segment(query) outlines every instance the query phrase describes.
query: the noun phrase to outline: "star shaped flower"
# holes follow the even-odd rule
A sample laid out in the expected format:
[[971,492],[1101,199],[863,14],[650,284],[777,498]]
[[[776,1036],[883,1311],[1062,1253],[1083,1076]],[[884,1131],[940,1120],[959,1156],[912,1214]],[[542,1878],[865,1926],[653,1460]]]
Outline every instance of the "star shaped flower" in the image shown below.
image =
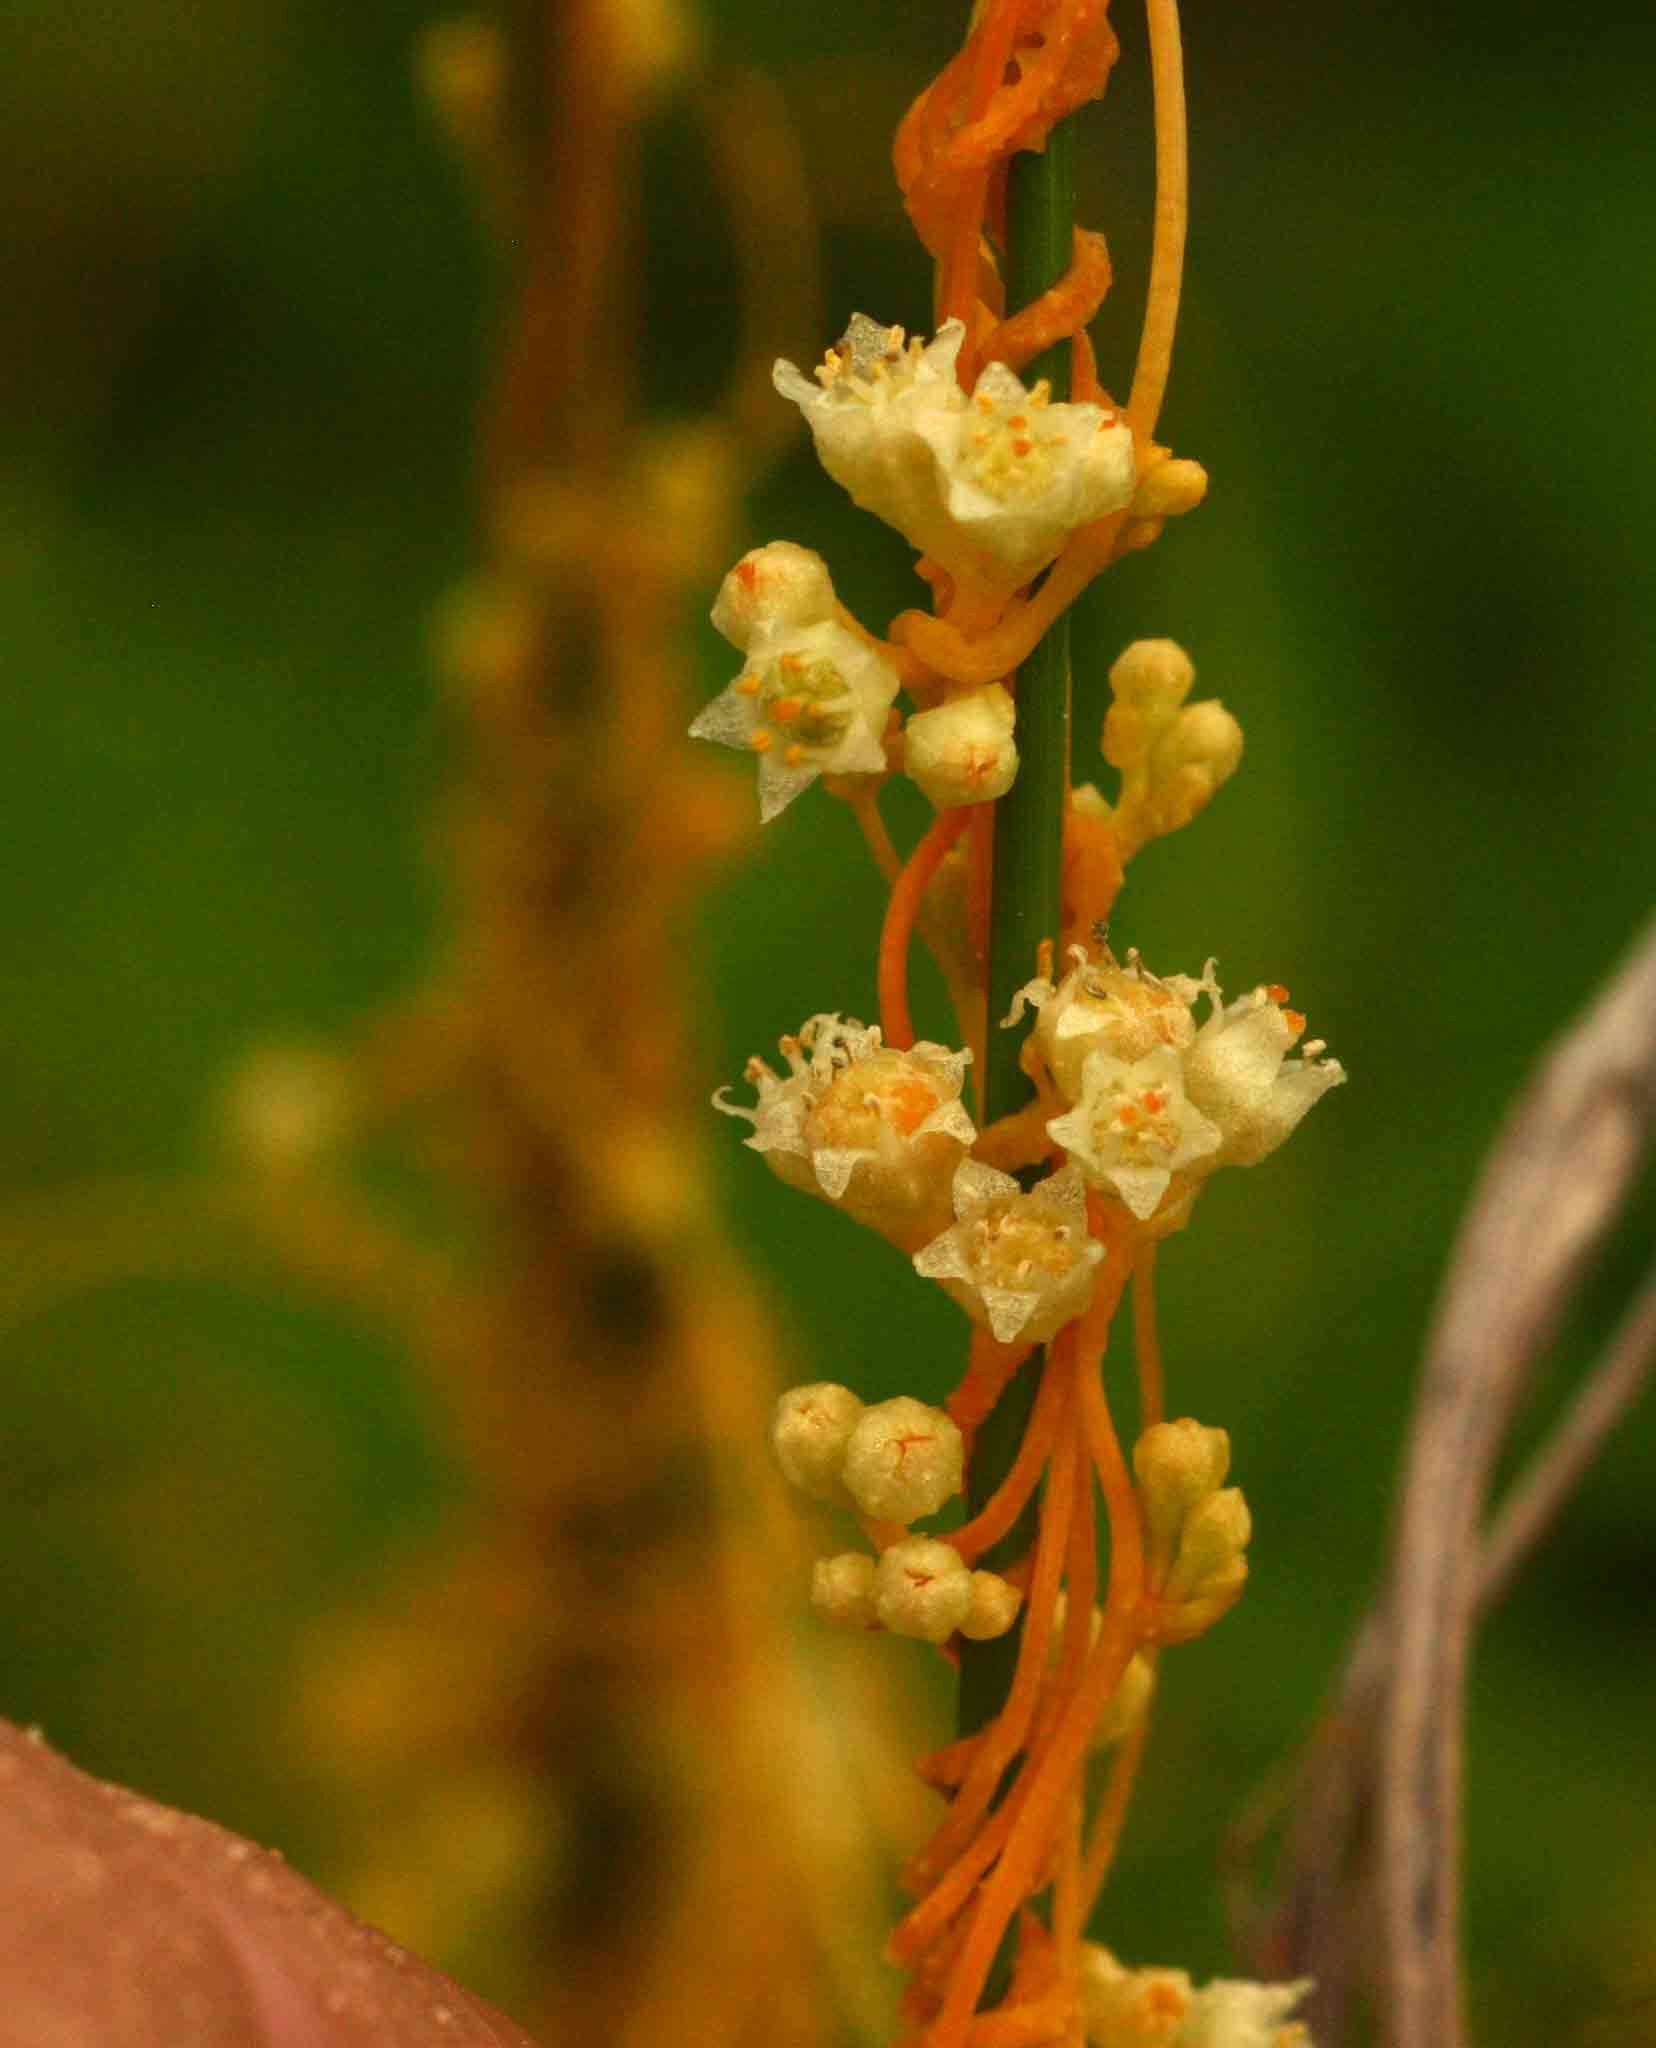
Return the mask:
[[1117,416],[1092,403],[1053,402],[1045,379],[1029,388],[1003,363],[988,363],[968,397],[955,376],[965,326],[951,319],[928,345],[859,314],[810,380],[785,360],[772,373],[778,392],[800,406],[825,469],[860,505],[900,531],[915,548],[958,578],[1008,596],[1057,556],[1072,530],[1128,504],[1135,486],[1133,433]]

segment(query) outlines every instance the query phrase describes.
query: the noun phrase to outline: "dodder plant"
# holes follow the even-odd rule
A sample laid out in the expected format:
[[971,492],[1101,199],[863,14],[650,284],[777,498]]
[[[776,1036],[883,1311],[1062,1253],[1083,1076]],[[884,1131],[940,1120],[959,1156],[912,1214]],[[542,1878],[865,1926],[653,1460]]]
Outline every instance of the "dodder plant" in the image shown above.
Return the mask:
[[[1187,825],[1240,762],[1241,729],[1217,701],[1187,703],[1195,671],[1172,641],[1138,641],[1115,661],[1101,748],[1120,779],[1115,801],[1070,780],[1068,606],[1093,577],[1202,499],[1206,474],[1154,439],[1176,322],[1184,232],[1184,101],[1175,0],[1147,0],[1156,107],[1158,206],[1147,310],[1131,394],[1119,405],[1100,385],[1085,330],[1111,279],[1104,239],[1071,223],[1069,115],[1101,93],[1118,50],[1102,0],[983,0],[963,48],[902,121],[894,158],[910,215],[937,268],[937,334],[925,343],[858,313],[811,379],[779,362],[776,389],[801,409],[828,474],[916,547],[933,611],[903,613],[881,639],[841,605],[821,557],[786,540],[750,552],[725,579],[713,616],[745,664],[691,731],[754,752],[766,818],[820,779],[852,805],[892,887],[878,954],[879,1025],[822,1011],[781,1042],[782,1070],[751,1060],[752,1106],[718,1098],[779,1178],[879,1231],[957,1300],[975,1325],[968,1368],[944,1410],[906,1397],[870,1406],[833,1383],[793,1389],[777,1408],[774,1447],[790,1480],[857,1516],[868,1545],[819,1562],[812,1597],[830,1619],[931,1641],[959,1662],[959,1739],[919,1764],[948,1810],[905,1874],[916,1900],[889,1944],[909,1973],[907,2041],[935,2048],[1092,2041],[1102,2048],[1283,2048],[1306,2037],[1288,2016],[1306,1987],[1218,1981],[1196,1991],[1182,1970],[1129,1968],[1082,1938],[1118,1839],[1146,1733],[1159,1653],[1208,1629],[1241,1595],[1251,1523],[1222,1428],[1165,1418],[1152,1293],[1157,1245],[1185,1227],[1212,1172],[1260,1163],[1342,1076],[1276,985],[1225,1002],[1211,960],[1196,978],[1113,957],[1102,936],[1127,863],[1147,841]],[[917,930],[934,951],[956,1003],[958,1048],[914,1040],[906,992],[907,957]],[[1102,1376],[1112,1321],[1133,1288],[1139,1434],[1124,1451]],[[900,864],[877,809],[881,782],[907,772],[936,808],[932,826]],[[964,1490],[965,1521],[943,1534],[915,1529]],[[1113,1753],[1089,1815],[1088,1757]],[[1099,1571],[1100,1502],[1109,1564]]]

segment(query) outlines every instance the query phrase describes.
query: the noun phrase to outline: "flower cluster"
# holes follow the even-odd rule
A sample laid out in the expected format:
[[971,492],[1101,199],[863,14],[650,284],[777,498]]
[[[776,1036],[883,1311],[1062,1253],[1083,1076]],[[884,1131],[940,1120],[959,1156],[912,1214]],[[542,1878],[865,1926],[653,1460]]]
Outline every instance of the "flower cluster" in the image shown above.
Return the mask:
[[1155,1424],[1138,1439],[1133,1459],[1144,1516],[1149,1590],[1158,1614],[1154,1633],[1160,1642],[1185,1641],[1205,1631],[1239,1599],[1249,1570],[1244,1553],[1251,1536],[1251,1517],[1240,1489],[1224,1487],[1231,1452],[1227,1432],[1185,1419]]
[[[1162,1232],[1184,1222],[1198,1184],[1222,1165],[1255,1165],[1283,1142],[1322,1095],[1345,1079],[1344,1069],[1313,1040],[1293,1060],[1287,1057],[1306,1027],[1282,986],[1259,986],[1226,1005],[1210,960],[1201,978],[1152,976],[1134,954],[1121,966],[1107,952],[1096,961],[1078,949],[1063,981],[1032,980],[1021,992],[1008,1023],[1018,1021],[1026,1001],[1040,1012],[1030,1038],[1065,1109],[1045,1126],[1090,1184],[1110,1192],[1140,1224]],[[1193,1008],[1205,994],[1209,1013],[1198,1027]]]
[[965,1448],[959,1429],[944,1411],[904,1395],[869,1407],[843,1385],[825,1382],[790,1389],[778,1402],[772,1429],[772,1446],[785,1477],[812,1497],[850,1507],[881,1542],[879,1556],[847,1551],[818,1560],[813,1573],[812,1602],[826,1618],[854,1628],[879,1628],[941,1645],[959,1632],[979,1641],[1005,1633],[1017,1616],[1021,1596],[1006,1580],[991,1572],[971,1570],[948,1541],[909,1534],[908,1524],[933,1515],[961,1489]]
[[792,364],[779,361],[774,373],[778,391],[800,407],[824,468],[858,504],[899,531],[915,549],[958,579],[1010,595],[1052,561],[1071,530],[1129,504],[1136,476],[1132,433],[1116,415],[1095,404],[1054,403],[1044,379],[1029,389],[1001,362],[987,364],[968,395],[955,374],[966,330],[960,320],[947,321],[929,345],[859,314],[810,380]]

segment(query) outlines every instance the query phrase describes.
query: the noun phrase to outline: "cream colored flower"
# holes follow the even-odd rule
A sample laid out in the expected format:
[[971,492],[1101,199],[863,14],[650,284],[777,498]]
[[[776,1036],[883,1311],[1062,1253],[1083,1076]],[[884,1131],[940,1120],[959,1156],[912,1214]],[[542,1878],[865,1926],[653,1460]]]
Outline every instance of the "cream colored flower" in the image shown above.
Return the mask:
[[810,380],[789,362],[775,365],[775,387],[802,409],[824,467],[857,503],[895,527],[915,548],[957,576],[1009,595],[1051,561],[1075,528],[1127,504],[1135,485],[1132,431],[1096,404],[1053,403],[1044,380],[1029,390],[1003,363],[987,364],[968,399],[954,373],[965,330],[959,320],[948,321],[929,345],[859,315]]
[[1084,1187],[1079,1172],[1067,1168],[1024,1193],[1013,1178],[968,1157],[956,1169],[952,1192],[956,1220],[953,1226],[914,1255],[916,1271],[935,1280],[1000,1343],[1043,1343],[1087,1307],[1102,1249],[1087,1231]]
[[1217,1979],[1202,1987],[1195,1995],[1181,2033],[1177,2037],[1176,2048],[1312,2048],[1311,2037],[1302,2024],[1288,2024],[1292,2011],[1313,1988],[1309,1978],[1280,1984]]
[[882,736],[900,681],[893,666],[844,626],[831,620],[805,625],[780,623],[755,629],[747,645],[748,662],[741,675],[703,709],[689,728],[691,736],[750,751],[757,756],[761,819],[768,822],[823,773],[883,773],[887,765]]
[[1219,1149],[1220,1130],[1186,1098],[1179,1054],[1165,1045],[1130,1063],[1101,1048],[1088,1054],[1083,1064],[1081,1096],[1074,1109],[1047,1124],[1048,1134],[1065,1148],[1090,1183],[1109,1187],[1140,1222],[1153,1216],[1176,1175],[1196,1166]]
[[1197,1028],[1190,1008],[1204,985],[1185,976],[1156,977],[1145,968],[1136,952],[1130,952],[1123,967],[1106,949],[1099,961],[1090,961],[1082,948],[1071,948],[1072,970],[1055,986],[1050,980],[1033,980],[1017,992],[1008,1023],[1017,1023],[1027,1002],[1039,1010],[1033,1037],[1061,1094],[1072,1104],[1082,1097],[1084,1062],[1093,1051],[1103,1050],[1129,1065],[1162,1046],[1181,1052],[1194,1041]]
[[1288,1007],[1288,990],[1277,986],[1257,988],[1226,1006],[1214,975],[1214,963],[1209,962],[1203,982],[1213,1007],[1184,1057],[1185,1087],[1192,1102],[1216,1125],[1222,1138],[1210,1166],[1256,1164],[1282,1143],[1321,1096],[1348,1078],[1338,1060],[1324,1058],[1322,1041],[1307,1043],[1300,1058],[1285,1057],[1306,1028],[1304,1017]]
[[923,1041],[906,1052],[886,1048],[879,1029],[824,1012],[808,1020],[797,1035],[779,1042],[789,1071],[782,1077],[760,1058],[749,1060],[745,1077],[756,1086],[758,1102],[752,1109],[714,1096],[715,1107],[754,1125],[747,1142],[786,1183],[827,1200],[911,1253],[947,1226],[950,1219],[949,1191],[955,1166],[977,1133],[959,1097],[970,1053]]

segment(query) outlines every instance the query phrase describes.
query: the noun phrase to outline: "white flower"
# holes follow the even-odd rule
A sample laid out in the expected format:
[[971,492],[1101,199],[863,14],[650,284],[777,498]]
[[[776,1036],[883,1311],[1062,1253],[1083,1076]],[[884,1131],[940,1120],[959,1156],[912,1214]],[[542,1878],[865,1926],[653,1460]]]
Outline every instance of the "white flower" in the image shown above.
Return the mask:
[[1310,2036],[1301,2024],[1286,2024],[1292,2011],[1313,1988],[1309,1978],[1281,1984],[1219,1979],[1206,1984],[1193,1998],[1182,2032],[1176,2037],[1176,2048],[1311,2048]]
[[940,1644],[956,1633],[971,1611],[973,1575],[957,1552],[947,1543],[924,1537],[910,1537],[886,1548],[878,1563],[874,1583],[875,1610],[880,1621],[890,1631]]
[[904,730],[904,770],[938,809],[995,801],[1010,788],[1017,774],[1018,754],[1014,738],[1015,706],[1004,686],[994,683],[910,716]]
[[960,1429],[943,1410],[905,1395],[864,1409],[848,1435],[840,1477],[861,1512],[873,1519],[906,1524],[936,1512],[963,1485],[964,1447]]
[[749,551],[725,577],[711,613],[712,624],[733,646],[745,651],[757,633],[780,626],[797,627],[821,623],[834,618],[836,601],[830,574],[820,554],[791,542],[776,541]]
[[961,321],[948,321],[928,346],[858,314],[838,347],[829,351],[813,382],[787,361],[775,364],[776,389],[801,407],[824,467],[860,505],[894,526],[914,547],[956,576],[1009,595],[1054,559],[1072,530],[1128,503],[1135,486],[1132,431],[1094,403],[1053,403],[1044,379],[1030,390],[1002,363],[986,365],[969,399],[960,389],[954,369],[965,334]]
[[757,628],[748,642],[745,671],[699,714],[689,728],[691,736],[750,750],[758,756],[761,819],[768,822],[823,773],[882,773],[887,765],[883,741],[887,715],[899,689],[898,673],[884,658],[845,627],[829,619],[808,626],[782,622]]
[[1081,2001],[1087,2040],[1095,2048],[1312,2048],[1305,2028],[1284,2022],[1312,1987],[1309,1979],[1275,1986],[1238,1980],[1215,1980],[1196,1991],[1183,1970],[1160,1968],[1127,1969],[1103,1946],[1089,1943],[1082,1948]]
[[829,1620],[846,1627],[870,1629],[878,1626],[874,1595],[876,1560],[866,1553],[848,1552],[816,1560],[813,1567],[811,1597],[813,1606]]
[[773,1451],[786,1480],[806,1493],[821,1500],[844,1502],[840,1478],[850,1438],[864,1412],[864,1403],[849,1387],[824,1381],[792,1388],[780,1395],[774,1413],[771,1436]]
[[1191,1008],[1203,985],[1184,976],[1157,977],[1144,968],[1136,952],[1130,952],[1124,967],[1107,951],[1093,963],[1079,947],[1071,949],[1072,969],[1056,987],[1045,979],[1028,982],[1016,995],[1009,1022],[1016,1023],[1026,1002],[1039,1009],[1033,1037],[1060,1092],[1071,1105],[1081,1098],[1085,1062],[1091,1053],[1101,1049],[1130,1065],[1161,1046],[1183,1051],[1197,1036]]
[[1082,1093],[1074,1109],[1048,1123],[1048,1134],[1064,1147],[1092,1184],[1109,1186],[1137,1219],[1146,1221],[1158,1208],[1174,1177],[1214,1154],[1221,1142],[1221,1131],[1186,1098],[1179,1053],[1164,1045],[1133,1062],[1126,1061],[1101,1048],[1089,1053],[1082,1068]]
[[714,1096],[714,1106],[755,1126],[746,1141],[787,1184],[826,1199],[911,1253],[949,1225],[949,1189],[955,1167],[977,1132],[959,1097],[970,1053],[923,1041],[906,1052],[884,1047],[879,1029],[826,1012],[809,1019],[797,1035],[779,1042],[789,1070],[783,1078],[757,1057],[747,1062],[746,1077],[758,1089],[753,1109]]
[[1213,1007],[1184,1058],[1185,1085],[1190,1098],[1219,1129],[1223,1140],[1210,1165],[1254,1165],[1281,1144],[1320,1097],[1347,1078],[1337,1060],[1322,1058],[1322,1041],[1306,1044],[1303,1057],[1289,1060],[1285,1056],[1306,1028],[1304,1016],[1288,1007],[1288,990],[1279,986],[1258,987],[1225,1007],[1210,961],[1203,981]]
[[914,1256],[916,1271],[939,1282],[970,1316],[1004,1343],[1043,1343],[1087,1307],[1102,1249],[1088,1234],[1082,1176],[1068,1167],[1025,1193],[1012,1177],[968,1157],[956,1168],[952,1192],[956,1222]]

